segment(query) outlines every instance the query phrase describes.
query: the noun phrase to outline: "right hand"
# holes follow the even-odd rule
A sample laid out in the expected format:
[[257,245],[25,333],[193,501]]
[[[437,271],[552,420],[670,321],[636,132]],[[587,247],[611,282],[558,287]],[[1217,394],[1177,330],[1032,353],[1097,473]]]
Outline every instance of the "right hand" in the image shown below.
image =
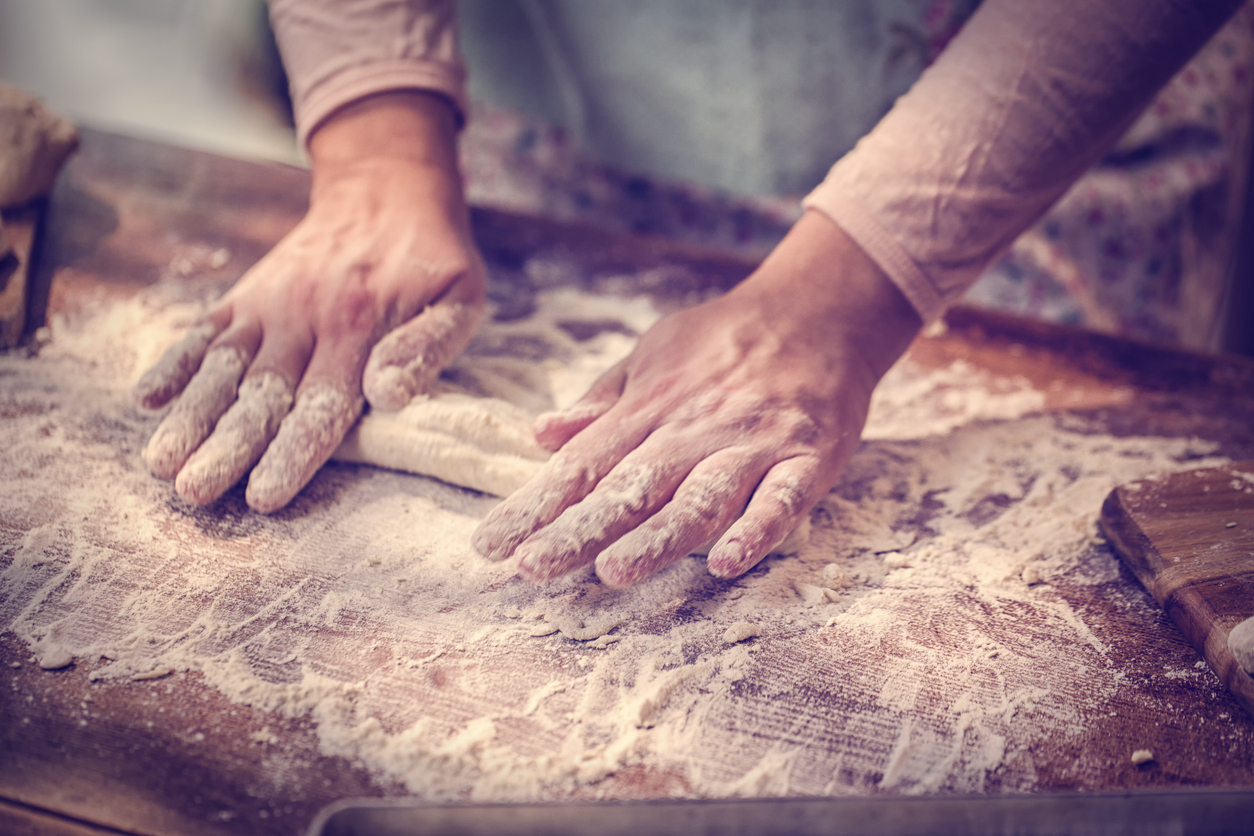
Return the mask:
[[532,480],[489,512],[472,537],[474,546],[489,559],[516,558],[522,576],[540,583],[592,563],[603,583],[625,587],[666,568],[705,543],[713,542],[706,564],[713,575],[727,579],[745,573],[775,548],[833,486],[858,443],[874,386],[919,331],[922,321],[901,291],[837,224],[811,209],[751,276],[722,296],[663,318],[641,337],[633,353],[599,379],[581,401],[566,410],[537,418],[537,440],[556,453]]
[[455,155],[456,126],[452,109],[443,99],[419,92],[396,92],[371,97],[336,112],[310,139],[313,181],[308,215],[254,267],[141,379],[136,392],[143,407],[158,408],[179,396],[148,444],[143,456],[156,477],[174,479],[177,493],[189,503],[206,504],[218,498],[252,469],[245,500],[257,511],[271,512],[287,504],[332,454],[360,414],[365,398],[374,408],[395,410],[429,387],[441,370],[466,346],[484,310],[486,272],[472,241]]

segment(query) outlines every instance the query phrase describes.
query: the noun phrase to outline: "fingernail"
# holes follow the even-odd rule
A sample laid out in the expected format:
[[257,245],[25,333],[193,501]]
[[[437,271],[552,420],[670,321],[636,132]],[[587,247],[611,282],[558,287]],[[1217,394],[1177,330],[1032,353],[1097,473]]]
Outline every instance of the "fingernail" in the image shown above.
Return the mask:
[[640,561],[634,561],[611,557],[603,561],[599,559],[596,563],[596,573],[603,583],[613,588],[619,588],[634,585],[650,572],[640,570]]
[[711,575],[725,579],[737,577],[747,570],[748,557],[745,552],[743,545],[738,541],[732,541],[717,546],[711,550],[707,558],[707,568]]
[[498,526],[492,525],[485,521],[480,523],[471,536],[471,544],[479,554],[487,559],[497,561],[501,560],[509,555],[502,553],[500,546],[500,538],[498,534]]
[[515,552],[519,557],[518,567],[521,575],[527,580],[534,583],[541,583],[549,581],[563,574],[558,563],[552,556],[548,555],[529,545],[522,545]]
[[153,475],[162,479],[173,479],[194,448],[194,444],[187,438],[186,434],[163,423],[150,439],[142,454],[143,460]]
[[412,400],[418,389],[412,375],[407,374],[405,369],[399,366],[392,365],[376,368],[368,367],[363,380],[363,391],[368,402],[377,410],[388,412],[399,411]]
[[508,512],[498,513],[499,506],[482,521],[472,534],[471,541],[473,547],[486,559],[497,561],[506,560],[526,538],[526,533],[520,533],[516,515]]

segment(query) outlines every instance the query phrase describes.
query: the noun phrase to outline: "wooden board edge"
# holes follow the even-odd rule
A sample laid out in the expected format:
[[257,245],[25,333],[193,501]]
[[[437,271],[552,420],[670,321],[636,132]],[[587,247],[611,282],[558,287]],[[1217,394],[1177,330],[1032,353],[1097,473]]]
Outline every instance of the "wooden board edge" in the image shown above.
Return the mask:
[[102,826],[65,816],[0,797],[0,832],[9,836],[117,836],[122,833],[126,836],[137,836],[130,832]]
[[1206,603],[1205,599],[1192,588],[1181,588],[1172,594],[1164,608],[1172,619],[1250,717],[1254,720],[1254,682],[1231,653],[1227,642],[1229,630],[1221,627],[1217,616]]
[[[1152,564],[1156,557],[1159,564],[1163,562],[1152,542],[1128,510],[1122,495],[1123,487],[1116,487],[1105,497],[1099,517],[1099,527],[1110,543],[1118,557],[1159,604],[1211,668],[1250,717],[1254,719],[1254,682],[1232,655],[1227,646],[1227,630],[1218,625],[1217,618],[1199,594],[1188,588],[1166,590],[1156,579]],[[1201,614],[1206,623],[1190,615],[1187,604],[1193,606],[1192,612]]]
[[1165,599],[1154,580],[1153,568],[1147,559],[1142,559],[1141,555],[1159,555],[1151,540],[1129,512],[1122,495],[1123,486],[1112,489],[1103,502],[1098,521],[1100,530],[1112,546],[1117,556],[1161,606],[1166,606]]

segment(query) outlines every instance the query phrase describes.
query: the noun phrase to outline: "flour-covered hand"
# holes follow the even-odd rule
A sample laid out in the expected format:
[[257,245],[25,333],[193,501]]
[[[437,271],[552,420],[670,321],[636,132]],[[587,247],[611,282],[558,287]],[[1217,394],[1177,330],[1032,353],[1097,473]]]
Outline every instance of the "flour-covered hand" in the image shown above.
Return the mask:
[[428,387],[440,370],[464,348],[483,313],[485,272],[472,241],[454,151],[456,126],[449,104],[423,93],[394,93],[374,97],[347,107],[314,132],[310,145],[314,176],[308,215],[139,381],[136,393],[142,405],[155,409],[179,397],[146,446],[144,457],[155,476],[174,479],[179,496],[199,505],[215,500],[250,471],[246,500],[252,508],[268,513],[287,504],[329,458],[361,412],[364,398],[377,408],[395,409]]
[[832,486],[858,443],[873,387],[918,331],[921,322],[900,292],[843,232],[827,218],[811,210],[751,277],[724,296],[665,318],[643,336],[633,354],[604,376],[572,409],[540,417],[535,428],[539,441],[557,453],[531,482],[494,509],[474,534],[475,548],[492,559],[516,556],[521,573],[532,580],[545,581],[593,562],[602,581],[613,586],[629,585],[658,571],[714,539],[707,565],[715,576],[732,578],[749,570],[779,544]]

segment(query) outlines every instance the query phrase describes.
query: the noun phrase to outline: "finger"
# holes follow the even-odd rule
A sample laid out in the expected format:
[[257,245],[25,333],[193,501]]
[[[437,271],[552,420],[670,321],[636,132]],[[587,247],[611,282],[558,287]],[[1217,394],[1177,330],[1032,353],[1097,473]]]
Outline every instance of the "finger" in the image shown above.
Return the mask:
[[213,502],[240,480],[258,461],[290,409],[293,401],[293,389],[285,377],[271,370],[257,374],[250,374],[239,387],[237,400],[221,418],[210,436],[196,450],[178,473],[175,485],[177,493],[187,502],[202,505]]
[[225,345],[209,350],[194,377],[190,381],[173,407],[158,427],[144,451],[143,456],[151,472],[158,478],[173,479],[191,454],[209,434],[219,418],[235,399],[236,389],[249,359],[248,354],[236,345]]
[[251,474],[245,496],[249,506],[265,514],[274,511],[289,503],[330,457],[361,413],[364,403],[361,393],[360,376],[366,352],[367,338],[362,332],[349,329],[337,338],[328,338],[316,345],[298,389],[294,407],[283,420],[275,436]]
[[426,392],[440,372],[467,346],[483,314],[483,300],[462,301],[454,286],[445,297],[430,305],[411,320],[394,329],[381,339],[370,354],[363,376],[362,386],[366,399],[373,408],[385,411],[398,411],[416,395]]
[[788,534],[800,525],[811,509],[829,488],[820,475],[820,466],[816,459],[806,456],[784,460],[771,468],[754,492],[744,512],[710,550],[707,561],[708,570],[716,577],[733,578],[742,575],[758,563],[787,538]]
[[[219,420],[213,431],[188,459],[176,477],[175,489],[184,500],[193,504],[207,504],[217,499],[244,476],[248,469],[255,465],[276,433],[283,418],[291,409],[294,386],[292,382],[300,379],[312,353],[313,338],[306,328],[286,328],[271,323],[259,348],[253,347],[256,352],[235,402]],[[259,325],[253,328],[233,329],[219,341],[241,343],[261,339],[262,331]]]
[[537,442],[546,449],[552,451],[558,450],[572,438],[607,412],[619,400],[626,382],[626,366],[622,362],[599,377],[587,393],[574,404],[566,409],[541,414],[534,420],[533,429]]
[[626,457],[581,501],[567,508],[556,520],[540,529],[518,546],[514,554],[518,557],[520,574],[531,581],[547,581],[592,562],[603,549],[646,520],[669,501],[689,470],[688,460],[678,455],[673,445],[660,449],[660,444],[647,442]]
[[556,519],[568,508],[586,497],[604,477],[643,441],[647,433],[643,426],[635,430],[620,424],[604,431],[581,434],[550,459],[530,482],[494,508],[479,525],[472,536],[472,544],[481,555],[494,560],[503,560],[513,554],[518,546],[533,533]]
[[137,401],[144,408],[157,409],[165,405],[183,390],[199,368],[209,345],[225,327],[229,318],[224,314],[214,316],[188,329],[180,341],[168,349],[157,362],[142,375],[134,390]]
[[665,568],[712,540],[727,529],[745,505],[762,475],[764,464],[742,450],[731,449],[718,452],[700,462],[684,480],[669,503],[642,524],[629,532],[600,553],[595,562],[598,576],[610,587],[629,586]]
[[360,414],[363,406],[363,398],[344,385],[321,381],[302,384],[297,394],[295,405],[283,420],[276,434],[250,476],[245,497],[248,505],[259,512],[270,513],[288,504],[330,457]]

